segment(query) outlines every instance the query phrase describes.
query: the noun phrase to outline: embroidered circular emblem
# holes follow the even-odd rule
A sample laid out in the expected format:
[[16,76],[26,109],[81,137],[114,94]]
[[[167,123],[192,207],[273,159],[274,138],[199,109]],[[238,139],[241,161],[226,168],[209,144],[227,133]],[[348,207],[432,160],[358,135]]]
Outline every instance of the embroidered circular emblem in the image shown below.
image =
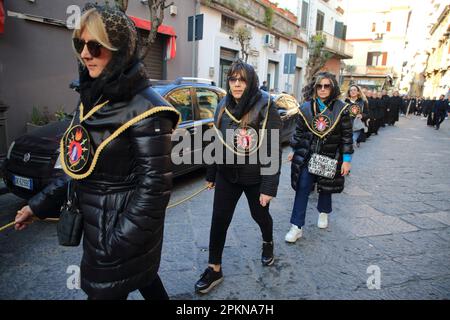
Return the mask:
[[354,104],[352,106],[351,104],[350,110],[350,114],[355,117],[361,113],[361,110],[359,106],[360,105]]
[[327,116],[323,115],[318,115],[314,117],[313,122],[313,129],[320,133],[324,132],[329,129],[331,124],[331,120]]
[[234,141],[235,149],[240,152],[251,152],[257,147],[258,139],[258,135],[255,129],[251,127],[240,127],[234,130]]
[[72,172],[79,172],[85,167],[88,162],[90,153],[90,141],[89,136],[86,130],[80,125],[76,125],[70,129],[67,133],[65,137],[64,144],[64,156],[66,165],[68,170]]

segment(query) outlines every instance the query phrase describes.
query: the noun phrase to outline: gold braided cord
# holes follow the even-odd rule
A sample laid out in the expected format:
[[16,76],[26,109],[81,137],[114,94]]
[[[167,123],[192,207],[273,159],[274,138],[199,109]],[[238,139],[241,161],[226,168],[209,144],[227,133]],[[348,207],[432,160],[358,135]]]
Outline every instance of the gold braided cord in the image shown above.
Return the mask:
[[242,120],[237,120],[229,111],[225,105],[224,109],[225,107],[225,111],[230,118],[235,122],[239,124],[240,124]]
[[100,144],[95,152],[91,165],[87,172],[83,174],[75,174],[68,170],[67,166],[65,162],[63,138],[60,143],[60,147],[61,165],[66,174],[76,180],[84,179],[90,175],[93,171],[95,167],[98,160],[99,156],[102,151],[107,145],[111,141],[116,138],[127,129],[131,126],[144,119],[156,113],[164,111],[168,111],[175,112],[178,116],[179,119],[177,125],[177,127],[181,120],[180,114],[174,107],[166,106],[161,106],[157,107],[154,107],[151,109],[130,120],[124,124],[111,135]]
[[[260,129],[261,136],[260,137],[258,146],[252,151],[248,153],[244,153],[234,150],[234,148],[230,147],[223,138],[221,133],[215,125],[215,123],[213,126],[222,144],[235,154],[241,156],[249,156],[253,154],[259,150],[263,142],[265,134],[265,129],[267,124],[271,101],[269,97],[268,105],[266,113],[266,116],[263,123],[262,130],[262,134]],[[225,106],[225,111],[227,111],[226,107]]]
[[299,113],[303,119],[309,130],[314,134],[320,138],[322,138],[324,137],[332,131],[339,121],[342,114],[347,108],[350,105],[346,104],[342,109],[339,114],[333,125],[330,128],[330,129],[325,132],[321,135],[312,129],[308,122],[306,118],[303,114],[300,108]]
[[86,116],[83,116],[84,112],[84,106],[81,102],[80,107],[80,123],[84,121],[97,111],[110,102],[109,101],[109,100],[101,104],[96,106],[90,110]]

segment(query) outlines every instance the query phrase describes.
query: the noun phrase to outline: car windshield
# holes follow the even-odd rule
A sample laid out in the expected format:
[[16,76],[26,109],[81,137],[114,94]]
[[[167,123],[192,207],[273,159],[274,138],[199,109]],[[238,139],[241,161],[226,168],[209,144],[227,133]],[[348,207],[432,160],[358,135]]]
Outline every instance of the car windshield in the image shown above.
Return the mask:
[[166,92],[166,87],[158,86],[153,86],[152,88],[156,91],[161,95],[164,96],[165,90]]

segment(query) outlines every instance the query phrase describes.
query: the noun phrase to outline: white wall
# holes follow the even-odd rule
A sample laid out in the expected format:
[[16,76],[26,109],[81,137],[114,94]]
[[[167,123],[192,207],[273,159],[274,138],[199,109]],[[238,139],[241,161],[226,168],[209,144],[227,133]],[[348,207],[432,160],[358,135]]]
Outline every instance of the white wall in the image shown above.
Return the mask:
[[[347,18],[348,27],[347,32],[347,40],[373,39],[374,35],[372,31],[372,22],[376,23],[377,32],[384,32],[383,40],[379,41],[356,41],[352,42],[355,48],[353,58],[346,61],[347,65],[366,65],[367,59],[367,52],[375,51],[388,52],[386,66],[390,67],[394,67],[395,71],[400,74],[404,57],[403,52],[405,44],[405,38],[408,14],[409,10],[407,6],[399,6],[400,2],[396,3],[396,7],[389,5],[392,1],[380,1],[371,3],[370,7],[362,5],[361,1],[351,0],[349,6],[349,10]],[[391,22],[391,31],[386,32],[386,22]],[[383,12],[378,11],[383,9]]]
[[[235,50],[240,52],[240,45],[235,41],[230,39],[230,34],[220,32],[221,26],[221,13],[209,7],[202,6],[200,12],[204,17],[204,29],[203,40],[199,41],[198,62],[198,77],[203,78],[207,78],[219,83],[220,69],[220,48],[222,47]],[[268,67],[269,60],[273,61],[278,63],[278,82],[274,86],[280,91],[288,91],[287,84],[288,76],[283,74],[284,62],[284,53],[296,53],[296,46],[292,43],[289,49],[289,44],[288,40],[281,38],[280,43],[279,50],[275,50],[264,46],[263,43],[264,36],[268,31],[254,27],[253,36],[250,44],[251,48],[259,52],[259,56],[249,56],[248,62],[254,66],[260,80],[260,84],[267,79]],[[210,78],[209,73],[210,67],[214,67],[214,76]],[[292,89],[294,82],[294,75],[290,75],[290,84]],[[237,21],[236,25],[246,23],[243,21]]]
[[335,10],[338,6],[344,7],[343,6],[342,0],[331,0],[327,3],[319,0],[309,0],[310,6],[309,12],[310,16],[309,21],[309,26],[310,34],[315,33],[316,29],[317,11],[319,10],[324,13],[325,18],[324,23],[323,31],[328,33],[334,35],[336,21],[341,22],[345,22],[344,17]]

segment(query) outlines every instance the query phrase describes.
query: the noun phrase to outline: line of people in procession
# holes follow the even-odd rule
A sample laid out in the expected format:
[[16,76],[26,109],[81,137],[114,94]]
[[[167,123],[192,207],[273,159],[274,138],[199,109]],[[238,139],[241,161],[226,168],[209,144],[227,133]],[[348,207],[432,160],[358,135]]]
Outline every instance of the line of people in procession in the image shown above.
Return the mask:
[[[83,250],[81,265],[81,287],[91,300],[126,299],[130,291],[139,290],[145,299],[162,300],[169,297],[158,274],[161,258],[165,214],[172,187],[171,136],[180,120],[180,113],[151,88],[144,68],[138,57],[137,32],[133,22],[122,12],[107,6],[87,4],[79,28],[72,35],[74,54],[79,59],[80,101],[69,127],[61,140],[60,161],[66,176],[57,179],[17,212],[15,228],[22,231],[37,218],[59,217],[62,206],[68,203],[82,214]],[[262,173],[269,164],[261,162],[249,163],[249,157],[266,143],[266,150],[272,150],[272,134],[278,134],[282,124],[277,108],[270,94],[260,89],[257,73],[251,65],[237,59],[227,73],[227,94],[219,103],[213,120],[220,147],[224,149],[222,160],[207,167],[206,187],[214,191],[209,238],[209,252],[208,265],[194,286],[196,293],[207,293],[223,280],[222,259],[227,233],[240,197],[245,193],[251,216],[260,228],[262,266],[274,265],[273,220],[270,211],[270,202],[277,195],[282,161],[282,145],[274,146],[275,154],[271,155],[277,170],[269,174]],[[332,196],[344,191],[345,177],[350,173],[354,142],[360,143],[371,134],[377,134],[379,126],[394,125],[401,108],[401,99],[396,92],[392,100],[382,93],[372,94],[352,85],[348,90],[345,101],[341,99],[341,90],[334,74],[319,71],[304,88],[304,102],[299,109],[295,133],[291,140],[291,186],[295,190],[290,219],[291,226],[285,237],[286,242],[295,243],[302,235],[309,196],[314,186],[319,194],[317,226],[322,229],[327,228],[332,210]],[[233,130],[246,139],[235,139],[232,144],[219,138],[227,135],[226,130]],[[243,162],[235,160],[239,157],[245,158]],[[227,157],[227,150],[235,155]]]
[[427,119],[427,126],[432,127],[439,131],[440,126],[445,119],[448,118],[448,113],[450,113],[450,102],[448,98],[446,100],[445,95],[441,94],[438,99],[435,98],[431,99],[429,98],[425,99],[422,97],[417,98],[413,97],[412,98],[406,97],[405,100],[403,114],[406,114],[408,105],[410,109],[409,113],[413,114],[417,116],[423,116],[423,119]]

